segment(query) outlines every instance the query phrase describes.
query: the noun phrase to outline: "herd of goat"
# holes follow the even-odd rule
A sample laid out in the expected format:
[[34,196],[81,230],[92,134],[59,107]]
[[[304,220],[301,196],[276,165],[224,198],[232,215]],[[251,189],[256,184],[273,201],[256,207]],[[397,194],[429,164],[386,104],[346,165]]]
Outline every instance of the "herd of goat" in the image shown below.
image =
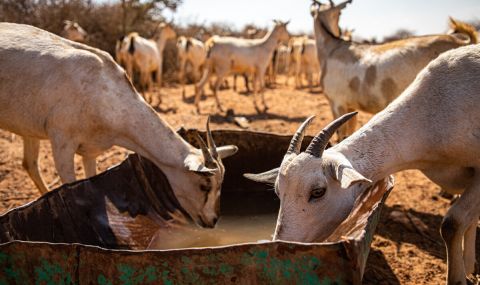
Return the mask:
[[[197,107],[204,87],[212,75],[217,76],[212,86],[218,109],[222,109],[217,93],[226,76],[233,74],[241,75],[252,80],[254,105],[258,112],[268,107],[263,96],[264,81],[272,79],[281,58],[291,67],[287,72],[295,75],[296,84],[300,84],[298,75],[305,72],[311,88],[316,75],[336,119],[317,134],[304,152],[300,149],[305,131],[314,116],[308,118],[297,130],[279,167],[261,174],[245,174],[246,178],[273,185],[280,200],[280,210],[273,239],[306,242],[325,240],[351,211],[356,199],[375,182],[403,169],[419,169],[447,192],[461,195],[448,211],[441,225],[441,234],[447,249],[447,284],[466,284],[466,276],[474,272],[476,232],[480,209],[480,112],[480,46],[476,44],[476,32],[471,26],[451,19],[452,30],[446,34],[413,37],[381,44],[360,44],[344,38],[338,24],[340,13],[351,0],[336,5],[332,2],[325,4],[315,0],[310,9],[314,24],[315,40],[304,37],[289,38],[287,22],[275,21],[274,26],[263,38],[253,39],[213,36],[204,43],[192,38],[179,37],[177,43],[180,66],[180,82],[185,83],[185,65],[189,62],[197,80],[195,87],[195,103]],[[115,61],[108,53],[78,42],[85,38],[86,32],[76,23],[66,22],[64,34],[71,41],[31,26],[11,23],[0,23],[0,128],[22,136],[24,144],[23,165],[39,190],[45,194],[48,189],[38,169],[39,140],[48,139],[51,143],[55,166],[63,184],[75,181],[74,154],[81,154],[87,178],[96,174],[96,157],[114,145],[124,147],[149,159],[165,173],[180,204],[199,226],[214,227],[219,217],[219,200],[225,169],[221,160],[238,152],[237,146],[216,146],[207,121],[207,140],[197,137],[201,149],[195,148],[184,140],[156,113],[132,84],[133,79],[138,73],[140,87],[147,90],[153,86],[152,73],[160,86],[162,77],[162,54],[167,40],[177,36],[169,24],[160,24],[153,39],[146,39],[134,32],[117,41]],[[378,114],[356,132],[355,110]],[[342,141],[330,148],[325,148],[335,132]]]

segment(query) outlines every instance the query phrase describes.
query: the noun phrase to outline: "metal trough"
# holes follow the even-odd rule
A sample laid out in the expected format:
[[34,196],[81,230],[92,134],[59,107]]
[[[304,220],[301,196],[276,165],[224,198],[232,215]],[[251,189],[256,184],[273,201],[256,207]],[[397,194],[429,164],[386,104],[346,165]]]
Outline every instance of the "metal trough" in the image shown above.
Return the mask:
[[[346,220],[326,242],[307,244],[284,242],[253,243],[220,247],[168,250],[144,250],[159,222],[170,218],[167,210],[177,201],[164,196],[171,195],[169,184],[162,172],[150,162],[136,155],[130,155],[124,162],[93,178],[63,186],[44,195],[37,200],[8,212],[0,217],[0,284],[238,284],[360,284],[373,235],[379,219],[381,205],[392,187],[393,182],[390,178],[378,183],[363,197]],[[259,172],[278,166],[289,144],[290,136],[242,131],[214,131],[213,135],[218,145],[235,144],[240,148],[238,154],[223,161],[227,170],[223,187],[221,205],[222,215],[248,215],[278,211],[279,200],[274,193],[265,186],[247,180],[242,177],[243,172]],[[192,132],[181,129],[179,133],[191,142]],[[304,144],[308,143],[311,138],[306,138]]]

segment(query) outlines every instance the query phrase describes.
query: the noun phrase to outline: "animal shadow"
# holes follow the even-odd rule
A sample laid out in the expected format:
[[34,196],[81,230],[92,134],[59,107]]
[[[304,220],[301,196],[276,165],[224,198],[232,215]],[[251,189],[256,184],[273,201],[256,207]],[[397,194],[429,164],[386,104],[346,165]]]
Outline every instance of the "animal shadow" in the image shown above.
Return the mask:
[[[412,228],[408,228],[400,223],[394,222],[389,219],[390,213],[397,210],[398,211],[400,207],[391,207],[385,206],[382,210],[381,218],[376,233],[381,236],[400,244],[405,243],[415,244],[420,250],[427,252],[431,255],[446,261],[445,246],[440,234],[440,227],[443,217],[439,215],[415,211],[412,208],[404,211],[420,219],[427,227],[427,229],[422,231],[414,227]],[[480,239],[476,238],[476,248],[477,264],[480,251]],[[480,237],[480,232],[477,227],[477,237]]]
[[374,285],[379,285],[384,284],[395,285],[400,284],[400,282],[385,258],[382,252],[378,250],[371,250],[368,258],[363,279],[363,284]]
[[249,122],[255,121],[266,120],[277,119],[282,120],[288,122],[301,122],[305,121],[307,117],[303,116],[295,117],[290,117],[268,112],[268,110],[260,113],[251,113],[247,114],[241,113],[238,114],[234,113],[232,109],[230,109],[224,114],[217,113],[209,116],[212,122],[217,123],[233,122],[233,117],[245,117]]

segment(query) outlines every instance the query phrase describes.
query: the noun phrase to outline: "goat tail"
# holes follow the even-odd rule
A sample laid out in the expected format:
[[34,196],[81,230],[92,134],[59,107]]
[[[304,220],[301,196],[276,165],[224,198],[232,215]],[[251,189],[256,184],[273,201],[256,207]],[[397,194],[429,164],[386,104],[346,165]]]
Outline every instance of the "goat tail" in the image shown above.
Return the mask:
[[300,51],[302,55],[304,54],[305,50],[305,45],[306,47],[305,42],[302,42],[301,49]]
[[186,42],[186,46],[185,49],[187,53],[192,45],[193,45],[192,40],[191,38],[187,38]]
[[131,36],[130,39],[130,44],[128,50],[129,53],[133,55],[135,51],[135,36]]
[[470,41],[470,44],[474,44],[478,43],[478,35],[476,30],[474,26],[471,25],[464,22],[462,22],[451,17],[449,17],[449,22],[450,27],[454,34],[455,33],[460,33],[465,35],[469,37]]
[[213,72],[213,65],[210,59],[207,58],[206,63],[205,61],[203,73],[201,78],[197,84],[197,86],[196,84],[197,90],[201,90],[209,78],[211,73]]
[[274,65],[277,61],[278,53],[278,49],[275,49],[272,56],[272,62]]
[[207,58],[210,58],[211,51],[215,44],[215,39],[216,37],[214,36],[210,38],[205,42],[205,49],[207,53]]

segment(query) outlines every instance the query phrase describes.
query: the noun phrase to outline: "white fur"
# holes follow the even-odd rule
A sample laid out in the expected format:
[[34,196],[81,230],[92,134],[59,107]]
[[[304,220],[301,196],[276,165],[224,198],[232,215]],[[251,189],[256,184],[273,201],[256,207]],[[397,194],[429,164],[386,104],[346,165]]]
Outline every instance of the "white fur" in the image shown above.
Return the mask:
[[[132,79],[134,69],[140,73],[140,85],[147,90],[150,90],[153,85],[152,78],[152,72],[156,72],[156,81],[159,87],[162,87],[163,63],[163,53],[167,40],[175,38],[176,34],[172,27],[168,24],[162,23],[159,25],[155,35],[152,39],[147,39],[140,36],[136,33],[129,34],[124,40],[122,45],[120,54],[122,54],[125,62],[127,73]],[[129,51],[131,48],[133,42],[134,50],[132,55]],[[126,53],[130,53],[130,56],[124,54]]]
[[300,37],[294,37],[289,40],[288,49],[289,47],[288,73],[287,74],[285,84],[288,85],[289,79],[292,75],[294,78],[294,83],[296,88],[302,88],[301,77],[301,72],[302,58],[301,52],[303,43],[307,36],[302,36]]
[[[312,10],[314,18],[314,26],[319,60],[322,71],[322,83],[325,95],[330,103],[334,117],[337,118],[346,113],[356,110],[360,110],[371,113],[376,113],[382,110],[406,88],[415,78],[418,72],[441,53],[450,49],[459,47],[470,43],[469,40],[460,39],[454,35],[436,35],[411,38],[391,43],[377,45],[361,44],[345,41],[338,36],[338,19],[341,11],[350,0],[336,6],[324,5],[313,5]],[[356,119],[353,119],[339,130],[339,138],[343,139],[354,131],[356,126]]]
[[202,78],[196,87],[195,104],[199,112],[199,106],[200,92],[213,72],[217,77],[214,88],[214,93],[218,109],[222,112],[222,108],[217,95],[220,85],[223,81],[223,78],[229,74],[235,73],[242,74],[249,74],[253,75],[254,104],[258,112],[260,110],[257,103],[257,92],[261,92],[263,104],[267,110],[262,90],[266,68],[271,60],[273,52],[279,42],[288,41],[288,33],[286,27],[287,24],[276,20],[274,28],[270,31],[261,39],[250,39],[215,36],[208,40],[206,44],[208,50],[207,57],[206,68]]
[[200,78],[206,58],[206,52],[204,43],[194,38],[187,38],[182,36],[178,38],[177,45],[179,65],[179,80],[182,85],[182,94],[185,98],[185,72],[187,64],[190,64],[193,75],[196,81]]
[[[22,136],[24,140],[24,166],[40,191],[45,194],[48,190],[39,172],[38,165],[39,142],[42,138],[50,140],[56,169],[63,183],[69,183],[76,180],[73,157],[75,153],[82,156],[87,178],[96,174],[95,158],[114,144],[136,152],[150,160],[165,173],[179,202],[197,223],[206,226],[213,226],[218,216],[218,195],[223,180],[224,170],[220,157],[233,154],[236,147],[218,148],[219,158],[214,169],[205,167],[202,152],[191,146],[172,130],[143,99],[135,90],[122,68],[116,64],[108,53],[88,46],[70,41],[34,27],[20,24],[0,23],[0,73],[3,77],[0,83],[0,128]],[[211,189],[206,200],[200,185],[206,185]]]
[[64,28],[62,32],[62,36],[70,40],[78,42],[85,42],[87,35],[86,31],[76,22],[65,20],[64,23]]
[[[475,261],[475,233],[480,210],[480,114],[477,109],[480,104],[480,45],[472,45],[445,52],[421,71],[413,83],[394,101],[384,110],[377,114],[365,125],[345,140],[324,152],[321,158],[305,153],[287,155],[282,163],[276,182],[276,189],[281,200],[281,207],[274,239],[308,242],[325,240],[346,217],[353,207],[355,199],[374,182],[396,172],[407,169],[419,169],[435,182],[454,193],[463,193],[448,211],[442,223],[441,233],[447,247],[448,267],[448,284],[466,284],[465,276],[473,272]],[[325,196],[309,202],[313,189],[326,188]]]
[[320,74],[320,67],[319,65],[315,40],[306,38],[303,42],[302,49],[303,51],[301,57],[301,68],[307,79],[310,91],[313,91],[314,82],[315,78],[317,81]]

